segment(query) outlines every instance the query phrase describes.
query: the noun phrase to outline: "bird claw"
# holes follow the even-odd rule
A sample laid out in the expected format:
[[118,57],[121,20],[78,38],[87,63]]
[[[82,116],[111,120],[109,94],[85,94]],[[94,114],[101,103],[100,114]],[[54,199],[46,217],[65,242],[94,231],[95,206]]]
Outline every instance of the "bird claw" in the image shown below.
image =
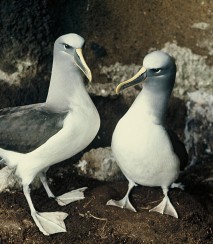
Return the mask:
[[67,213],[61,212],[45,212],[41,213],[37,212],[34,214],[32,214],[32,216],[35,222],[39,229],[43,234],[48,236],[49,235],[62,232],[66,232],[66,227],[64,221],[64,220],[68,215]]
[[168,197],[166,196],[165,196],[161,203],[155,207],[149,210],[149,212],[156,211],[154,212],[158,212],[162,214],[166,214],[172,216],[176,218],[178,218],[178,215],[175,209],[171,203]]
[[56,200],[60,206],[64,206],[72,202],[73,202],[84,199],[85,198],[84,195],[84,191],[88,188],[86,187],[82,187],[84,188],[80,188],[69,192],[62,195],[58,197],[56,197]]
[[107,202],[106,205],[117,206],[115,207],[125,208],[134,212],[138,212],[136,210],[132,205],[129,200],[129,198],[124,197],[124,198],[118,201],[112,199]]

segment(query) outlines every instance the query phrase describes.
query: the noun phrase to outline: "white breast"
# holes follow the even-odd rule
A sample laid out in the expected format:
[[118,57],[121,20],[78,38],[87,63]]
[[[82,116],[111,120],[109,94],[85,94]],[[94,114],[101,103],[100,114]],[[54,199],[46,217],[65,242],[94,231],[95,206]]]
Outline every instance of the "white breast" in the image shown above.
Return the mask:
[[97,133],[99,129],[100,123],[99,115],[94,105],[90,104],[87,106],[82,107],[77,106],[73,106],[73,109],[70,111],[65,119],[63,127],[60,131],[50,138],[42,145],[33,151],[27,154],[20,154],[20,159],[17,167],[16,174],[28,182],[39,172],[45,168],[69,158],[76,154],[85,148],[93,140]]
[[141,185],[154,186],[168,186],[175,180],[178,174],[179,162],[178,158],[174,153],[168,136],[163,126],[152,123],[151,120],[142,116],[143,120],[137,119],[133,116],[127,113],[118,123],[113,135],[112,144],[112,149],[115,156],[120,167],[126,176],[128,178]]

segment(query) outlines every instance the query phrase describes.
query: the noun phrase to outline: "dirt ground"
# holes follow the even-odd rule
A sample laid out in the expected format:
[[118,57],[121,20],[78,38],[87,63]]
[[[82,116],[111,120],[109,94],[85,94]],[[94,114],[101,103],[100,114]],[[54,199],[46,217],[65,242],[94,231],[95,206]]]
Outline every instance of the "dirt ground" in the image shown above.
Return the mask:
[[[127,189],[127,182],[105,183],[76,176],[74,171],[68,162],[62,165],[53,167],[48,174],[52,179],[51,186],[57,196],[58,195],[70,190],[84,186],[90,187],[86,191],[86,199],[76,202],[64,207],[59,207],[55,201],[48,199],[43,189],[32,191],[32,198],[36,208],[40,211],[63,211],[70,214],[65,221],[67,229],[67,233],[60,233],[47,237],[39,232],[32,219],[24,196],[22,192],[16,192],[4,193],[0,195],[0,237],[1,243],[99,243],[196,243],[203,244],[212,243],[213,238],[212,227],[213,220],[212,215],[213,207],[212,203],[213,197],[212,187],[204,180],[209,176],[212,162],[213,161],[192,167],[181,176],[181,180],[186,186],[185,192],[178,189],[174,189],[170,190],[170,197],[179,215],[179,219],[153,212],[151,214],[148,210],[157,205],[163,197],[161,189],[138,186],[132,191],[131,200],[138,212],[134,213],[130,211],[110,206],[106,206],[106,202],[111,198],[119,199],[124,195]],[[64,186],[62,190],[61,185]]]
[[[170,190],[170,197],[179,215],[179,219],[147,211],[152,207],[156,206],[163,197],[161,189],[138,186],[132,191],[131,200],[137,211],[136,213],[110,206],[106,206],[106,202],[112,198],[120,199],[127,191],[127,182],[102,182],[77,176],[74,167],[69,163],[76,160],[69,160],[53,167],[49,170],[48,175],[52,180],[50,185],[54,193],[58,195],[77,188],[87,186],[86,196],[84,200],[76,202],[64,207],[58,206],[56,202],[48,198],[43,188],[32,191],[32,199],[38,211],[63,211],[69,214],[65,221],[67,229],[66,233],[57,234],[47,237],[40,233],[32,220],[26,200],[22,191],[0,193],[0,244],[7,243],[101,243],[174,243],[207,244],[213,242],[213,188],[212,183],[204,180],[212,175],[213,157],[202,158],[199,163],[186,170],[179,178],[186,185],[185,190],[174,189]],[[198,22],[212,22],[213,1],[198,1],[190,0],[172,1],[168,0],[162,1],[130,1],[125,1],[121,0],[115,1],[81,1],[81,6],[77,0],[69,5],[65,4],[59,5],[59,1],[53,1],[50,3],[58,8],[56,35],[74,31],[84,36],[87,41],[85,49],[86,59],[93,72],[94,81],[104,83],[108,80],[99,74],[98,64],[107,65],[113,64],[117,61],[126,64],[136,63],[141,64],[143,57],[151,47],[162,48],[165,43],[175,41],[181,46],[188,47],[195,53],[206,56],[207,63],[211,65],[213,61],[213,56],[209,55],[206,48],[197,46],[197,40],[204,40],[213,33],[190,28],[192,24]],[[44,100],[47,90],[47,84],[42,83],[44,78],[40,75],[40,79],[34,79],[32,84],[22,90],[7,86],[3,92],[1,106],[21,104]],[[174,123],[174,116],[178,117],[178,112],[167,120],[179,134],[183,133],[184,118],[182,117]],[[110,145],[110,140],[113,128],[118,117],[115,117],[107,135],[101,132],[105,140],[100,146],[95,140],[94,147]],[[101,116],[107,116],[106,108],[112,104],[105,98],[99,106]],[[67,15],[71,10],[72,5],[76,6],[72,19],[67,20],[62,18],[62,7],[65,7]],[[121,117],[126,108],[117,107],[116,111]],[[47,59],[43,58],[41,63],[51,59],[48,55]],[[73,30],[68,29],[71,21]],[[31,95],[25,99],[27,92]],[[45,90],[40,89],[44,84]],[[72,21],[76,17],[76,22]]]

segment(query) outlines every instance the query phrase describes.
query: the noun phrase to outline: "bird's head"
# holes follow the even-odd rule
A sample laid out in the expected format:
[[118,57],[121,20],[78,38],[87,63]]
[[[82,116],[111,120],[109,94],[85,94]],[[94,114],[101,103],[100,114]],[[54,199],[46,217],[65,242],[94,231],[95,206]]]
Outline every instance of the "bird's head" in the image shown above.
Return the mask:
[[122,90],[131,86],[138,85],[136,84],[143,83],[143,88],[157,93],[161,91],[166,91],[170,93],[171,93],[172,90],[174,85],[176,72],[176,67],[174,59],[166,53],[162,51],[154,51],[145,56],[142,67],[138,72],[138,73],[128,80],[122,82],[117,86],[116,91],[117,94]]
[[82,53],[82,49],[84,44],[84,39],[80,36],[76,34],[72,33],[71,33],[59,37],[55,42],[54,47],[54,56],[56,55],[60,55],[64,58],[69,58],[72,64],[72,65],[76,66],[83,72],[90,82],[91,82],[92,78],[92,75],[90,70],[87,64],[86,63]]

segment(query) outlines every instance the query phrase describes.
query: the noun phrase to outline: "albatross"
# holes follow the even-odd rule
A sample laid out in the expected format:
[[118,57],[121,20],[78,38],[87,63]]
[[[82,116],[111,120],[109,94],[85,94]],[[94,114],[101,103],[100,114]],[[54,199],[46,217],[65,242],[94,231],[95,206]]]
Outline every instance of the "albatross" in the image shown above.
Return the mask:
[[176,70],[176,66],[173,58],[163,51],[154,51],[145,56],[143,63],[143,67],[138,71],[138,73],[128,80],[120,83],[116,88],[117,93],[124,89],[142,82],[143,89],[137,97],[132,105],[124,116],[119,121],[113,133],[112,140],[112,150],[117,162],[128,181],[128,190],[124,198],[118,201],[111,199],[106,204],[128,209],[136,212],[129,199],[129,195],[133,187],[139,184],[144,186],[155,187],[159,186],[162,188],[164,195],[162,202],[151,210],[178,218],[178,215],[168,196],[168,191],[173,182],[178,178],[180,171],[186,166],[188,157],[184,144],[179,139],[175,133],[165,126],[165,116],[167,109],[169,99],[175,82]]
[[[53,198],[62,206],[75,201],[83,199],[85,187],[69,192],[57,197],[53,194],[48,185],[46,175],[47,170],[53,165],[71,157],[79,152],[89,145],[96,135],[100,126],[100,119],[97,110],[85,88],[83,78],[83,73],[91,82],[92,78],[91,72],[83,58],[82,49],[85,40],[80,36],[72,33],[61,36],[55,41],[51,79],[46,102],[24,106],[2,109],[0,113],[0,150],[1,164],[5,164],[14,169],[16,176],[21,179],[24,194],[28,203],[31,213],[31,215],[39,229],[44,235],[48,235],[66,231],[64,220],[68,215],[63,212],[39,212],[35,209],[30,196],[30,185],[35,176],[39,176],[42,183],[47,193],[48,197]],[[20,151],[15,151],[18,147]]]

